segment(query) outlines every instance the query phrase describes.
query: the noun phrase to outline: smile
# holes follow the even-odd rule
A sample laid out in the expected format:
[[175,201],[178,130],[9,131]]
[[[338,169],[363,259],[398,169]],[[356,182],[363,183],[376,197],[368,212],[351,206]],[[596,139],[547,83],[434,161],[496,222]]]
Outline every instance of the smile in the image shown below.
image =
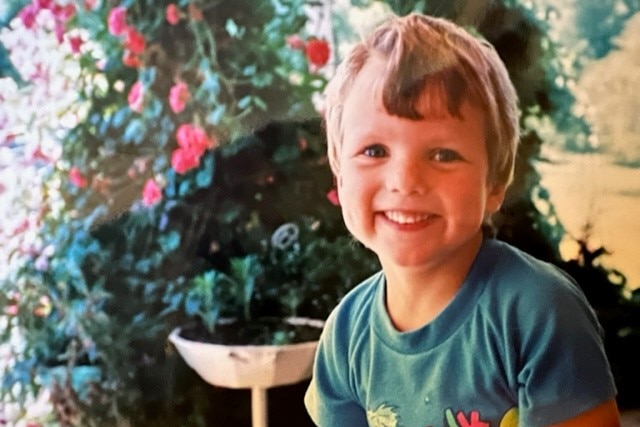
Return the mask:
[[391,221],[400,224],[414,224],[429,220],[434,216],[430,214],[420,213],[410,213],[398,211],[384,211],[384,216]]

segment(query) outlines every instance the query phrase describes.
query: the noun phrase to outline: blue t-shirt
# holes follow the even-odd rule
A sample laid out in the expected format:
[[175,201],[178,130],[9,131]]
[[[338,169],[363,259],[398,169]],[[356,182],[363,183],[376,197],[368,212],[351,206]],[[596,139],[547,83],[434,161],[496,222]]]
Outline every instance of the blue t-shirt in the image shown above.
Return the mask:
[[540,427],[566,420],[615,397],[616,390],[603,347],[601,329],[594,312],[575,283],[559,269],[500,241],[485,239],[465,281],[452,301],[432,322],[414,331],[399,332],[393,327],[385,308],[385,281],[383,273],[376,274],[353,289],[329,316],[318,349],[312,379],[305,397],[306,408],[316,424],[322,427],[516,427]]

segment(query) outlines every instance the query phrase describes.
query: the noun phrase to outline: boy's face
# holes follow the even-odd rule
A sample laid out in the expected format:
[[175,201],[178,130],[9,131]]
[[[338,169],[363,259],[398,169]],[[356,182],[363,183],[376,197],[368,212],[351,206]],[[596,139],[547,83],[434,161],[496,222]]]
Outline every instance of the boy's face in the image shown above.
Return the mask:
[[461,109],[463,120],[450,117],[415,121],[389,115],[383,107],[380,95],[374,90],[377,77],[383,72],[384,63],[371,58],[359,74],[345,103],[343,113],[344,137],[339,156],[340,170],[338,180],[340,201],[346,225],[354,236],[378,255],[383,266],[422,267],[434,267],[474,255],[481,237],[481,228],[484,218],[498,209],[504,199],[504,186],[488,185],[488,163],[485,145],[484,117],[481,111],[465,102]]

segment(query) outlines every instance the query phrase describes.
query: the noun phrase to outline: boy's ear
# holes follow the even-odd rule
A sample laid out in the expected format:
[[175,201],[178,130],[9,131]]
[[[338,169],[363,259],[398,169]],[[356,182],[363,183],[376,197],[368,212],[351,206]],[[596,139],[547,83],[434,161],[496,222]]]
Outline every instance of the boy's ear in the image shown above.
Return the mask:
[[489,191],[487,197],[485,210],[487,215],[491,215],[498,211],[502,205],[504,201],[507,187],[505,184],[489,184],[488,189]]

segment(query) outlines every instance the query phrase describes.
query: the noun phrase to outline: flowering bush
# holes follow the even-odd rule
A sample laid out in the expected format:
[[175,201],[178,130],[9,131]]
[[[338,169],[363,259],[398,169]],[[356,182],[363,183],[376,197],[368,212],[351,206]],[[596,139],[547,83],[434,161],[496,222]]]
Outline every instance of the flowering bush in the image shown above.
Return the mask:
[[[53,406],[53,419],[60,425],[113,425],[126,420],[142,425],[162,420],[172,425],[188,423],[176,408],[187,404],[193,424],[201,422],[209,404],[194,396],[206,396],[189,371],[176,372],[177,354],[165,353],[164,343],[170,329],[186,318],[182,302],[190,279],[228,256],[260,251],[259,242],[285,220],[303,221],[299,213],[282,203],[303,195],[309,219],[315,217],[328,244],[345,233],[335,226],[337,209],[325,198],[332,181],[324,162],[320,129],[311,96],[324,88],[323,66],[329,61],[328,43],[324,42],[325,58],[308,57],[306,50],[289,47],[286,38],[296,34],[301,40],[310,40],[303,0],[221,3],[137,1],[114,2],[37,0],[11,1],[13,18],[1,20],[19,31],[51,31],[78,67],[71,87],[76,94],[73,124],[56,133],[52,152],[36,151],[34,157],[47,159],[42,192],[58,197],[41,200],[37,220],[15,228],[16,235],[33,229],[37,244],[29,246],[6,277],[0,299],[3,342],[12,338],[12,361],[3,375],[0,400],[24,401],[25,396],[46,388]],[[265,125],[275,120],[294,124],[286,133],[265,138]],[[4,144],[14,148],[30,144],[16,132],[1,134]],[[301,181],[290,181],[304,162],[317,171]],[[258,138],[268,151],[249,163]],[[177,374],[176,387],[168,395],[159,384],[172,383]],[[325,283],[314,283],[317,297]],[[14,73],[16,85],[27,81]],[[16,71],[10,63],[1,70]],[[11,61],[20,52],[11,50]],[[17,251],[9,255],[16,262]]]

